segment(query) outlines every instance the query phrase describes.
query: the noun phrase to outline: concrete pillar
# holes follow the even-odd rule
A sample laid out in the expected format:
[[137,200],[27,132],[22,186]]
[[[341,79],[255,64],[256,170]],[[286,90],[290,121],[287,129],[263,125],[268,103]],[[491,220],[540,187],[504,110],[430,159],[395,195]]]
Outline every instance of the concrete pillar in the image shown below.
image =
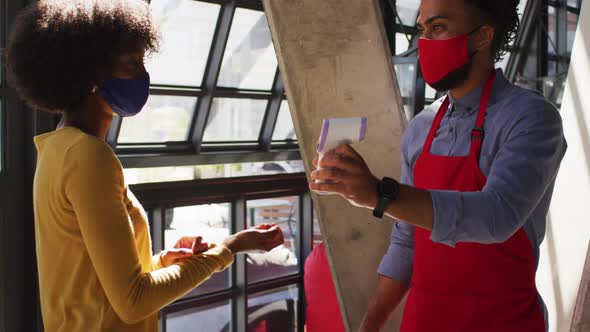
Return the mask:
[[583,1],[578,28],[575,39],[561,110],[565,134],[569,147],[561,166],[557,179],[553,200],[549,213],[549,219],[546,238],[541,248],[541,257],[537,277],[537,286],[547,305],[551,332],[567,332],[572,328],[572,318],[583,272],[585,259],[590,239],[590,121],[589,111],[590,99],[588,92],[588,79],[590,75],[590,2]]
[[[358,1],[324,0],[263,0],[287,93],[289,104],[307,173],[313,170],[312,164],[323,118],[368,116],[368,132],[365,141],[357,146],[359,152],[364,156],[372,170],[378,176],[393,176],[399,178],[401,156],[400,152],[401,138],[406,122],[391,60],[378,0]],[[345,324],[349,330],[356,331],[367,308],[367,304],[376,284],[378,264],[389,244],[392,221],[383,221],[372,218],[371,211],[353,207],[341,197],[313,195],[313,200],[320,222]],[[398,311],[388,331],[395,331],[400,319]]]

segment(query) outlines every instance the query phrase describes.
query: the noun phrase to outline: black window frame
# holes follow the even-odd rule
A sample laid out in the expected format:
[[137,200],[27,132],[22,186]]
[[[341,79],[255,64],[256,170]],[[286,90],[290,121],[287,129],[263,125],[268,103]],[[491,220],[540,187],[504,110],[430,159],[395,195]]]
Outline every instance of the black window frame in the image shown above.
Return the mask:
[[[198,0],[202,2],[220,4],[220,9],[204,73],[202,85],[198,87],[193,87],[166,85],[151,85],[150,94],[154,95],[198,97],[198,99],[189,129],[188,141],[156,143],[149,142],[135,143],[118,143],[117,138],[121,128],[122,118],[115,118],[107,135],[107,143],[114,148],[124,167],[129,168],[200,165],[258,161],[287,160],[300,160],[300,156],[297,141],[273,142],[272,138],[282,100],[286,99],[284,86],[277,67],[271,90],[257,90],[220,87],[217,83],[235,12],[239,8],[263,11],[262,1],[248,0]],[[245,142],[203,142],[203,136],[214,98],[242,98],[268,100],[260,132],[257,141]]]
[[298,266],[297,272],[274,278],[248,283],[246,255],[242,254],[237,255],[233,264],[230,268],[230,285],[225,289],[180,299],[161,310],[160,321],[160,331],[166,331],[166,318],[168,314],[175,313],[189,309],[197,309],[203,306],[230,301],[232,310],[231,331],[245,331],[248,318],[247,302],[249,297],[266,291],[277,290],[289,286],[297,286],[299,291],[297,305],[297,323],[298,331],[303,331],[305,320],[305,299],[303,279],[303,268],[305,260],[312,249],[313,225],[313,213],[311,195],[308,190],[306,177],[304,173],[278,175],[185,181],[131,185],[130,188],[149,214],[153,251],[158,252],[164,249],[165,219],[166,210],[177,207],[221,203],[230,203],[231,209],[230,230],[234,233],[247,228],[247,202],[251,200],[295,196],[299,198],[299,207],[296,233]]

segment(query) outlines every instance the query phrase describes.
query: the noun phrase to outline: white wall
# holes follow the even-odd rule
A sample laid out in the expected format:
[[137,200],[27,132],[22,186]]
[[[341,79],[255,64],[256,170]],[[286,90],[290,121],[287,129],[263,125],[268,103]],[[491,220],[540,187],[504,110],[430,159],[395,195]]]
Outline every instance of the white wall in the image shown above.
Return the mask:
[[582,8],[571,60],[561,112],[566,137],[569,147],[558,176],[554,195],[548,218],[547,236],[541,248],[541,258],[537,276],[537,286],[547,305],[550,319],[550,332],[570,331],[571,322],[590,236],[590,30],[590,1],[584,1]]

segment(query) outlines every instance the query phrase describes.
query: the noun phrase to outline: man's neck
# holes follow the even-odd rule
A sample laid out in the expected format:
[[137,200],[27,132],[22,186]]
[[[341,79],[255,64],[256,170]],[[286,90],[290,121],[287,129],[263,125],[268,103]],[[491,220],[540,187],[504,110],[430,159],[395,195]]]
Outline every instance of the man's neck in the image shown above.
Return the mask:
[[493,63],[490,63],[484,66],[478,65],[476,63],[472,63],[472,68],[466,80],[459,86],[455,88],[450,90],[450,95],[456,100],[460,99],[468,94],[475,89],[481,86],[487,80],[494,69]]

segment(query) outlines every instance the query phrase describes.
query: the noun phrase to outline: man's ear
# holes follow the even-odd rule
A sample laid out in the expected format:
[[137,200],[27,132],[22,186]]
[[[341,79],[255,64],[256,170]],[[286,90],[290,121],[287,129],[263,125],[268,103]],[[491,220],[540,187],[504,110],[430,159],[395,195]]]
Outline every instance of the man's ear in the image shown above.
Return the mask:
[[495,33],[495,29],[492,25],[484,25],[472,34],[471,42],[471,46],[473,50],[479,51],[486,48],[490,48],[494,39]]

